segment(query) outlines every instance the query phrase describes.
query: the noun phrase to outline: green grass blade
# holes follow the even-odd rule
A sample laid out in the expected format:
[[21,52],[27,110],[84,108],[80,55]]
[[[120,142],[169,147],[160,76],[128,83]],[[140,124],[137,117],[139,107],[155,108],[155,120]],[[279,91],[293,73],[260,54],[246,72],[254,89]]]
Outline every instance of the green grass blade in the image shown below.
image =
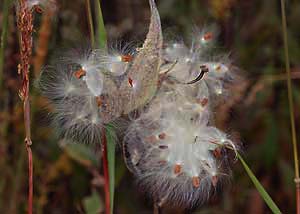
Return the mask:
[[[111,213],[113,213],[114,201],[114,197],[115,177],[115,148],[116,144],[114,139],[116,139],[115,136],[115,132],[112,126],[107,124],[106,129],[107,151],[108,168],[109,176],[109,183],[110,199]],[[98,48],[107,48],[107,39],[105,27],[102,14],[101,5],[101,0],[96,0],[95,3],[95,12],[96,34],[96,38],[95,40],[97,49]]]
[[109,181],[110,197],[111,213],[113,213],[114,197],[115,178],[115,148],[116,144],[115,140],[116,138],[114,134],[115,133],[112,127],[113,126],[108,125],[106,128],[107,147],[107,155],[108,163],[109,177]]
[[246,171],[256,188],[265,202],[272,211],[273,213],[278,214],[282,213],[272,199],[261,184],[255,176],[251,170],[243,159],[240,155],[241,154],[237,154],[238,159],[239,159]]
[[[115,140],[115,132],[112,126],[107,124],[106,129],[107,151],[108,170],[109,174],[109,182],[110,200],[110,204],[111,208],[110,209],[111,213],[113,213],[114,202],[114,198],[115,176],[115,145],[116,147]],[[102,14],[101,5],[101,0],[95,0],[95,12],[96,34],[96,38],[95,40],[97,49],[98,48],[107,48],[107,39],[105,27]]]
[[106,48],[107,46],[107,39],[105,27],[102,14],[101,5],[101,0],[96,0],[95,3],[95,11],[96,17],[95,15],[96,27],[96,46],[99,48]]
[[95,46],[94,24],[93,23],[92,13],[90,0],[85,0],[86,6],[86,10],[88,22],[89,31],[90,35],[90,40],[92,48],[96,47]]
[[11,1],[12,0],[4,0],[3,5],[2,12],[3,10],[2,27],[1,39],[0,50],[0,88],[2,87],[3,81],[3,77],[4,59],[4,52],[6,45],[7,38],[8,24],[9,9]]

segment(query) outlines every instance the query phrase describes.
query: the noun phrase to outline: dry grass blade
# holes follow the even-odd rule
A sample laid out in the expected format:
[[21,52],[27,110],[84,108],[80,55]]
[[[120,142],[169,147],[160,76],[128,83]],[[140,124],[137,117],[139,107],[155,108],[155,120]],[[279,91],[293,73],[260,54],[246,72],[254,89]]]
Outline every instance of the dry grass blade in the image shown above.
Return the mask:
[[294,157],[295,176],[296,190],[296,198],[297,214],[300,214],[300,186],[299,167],[297,145],[297,140],[294,115],[294,105],[292,91],[291,74],[290,67],[289,52],[288,48],[287,29],[286,19],[285,8],[285,1],[281,0],[281,11],[282,19],[283,37],[284,43],[285,61],[287,76],[287,81],[288,95],[289,105],[290,121],[291,125],[292,141]]
[[85,0],[86,6],[86,10],[88,21],[89,30],[90,36],[90,40],[92,48],[96,47],[95,46],[95,40],[94,29],[94,25],[92,15],[91,4],[90,0]]

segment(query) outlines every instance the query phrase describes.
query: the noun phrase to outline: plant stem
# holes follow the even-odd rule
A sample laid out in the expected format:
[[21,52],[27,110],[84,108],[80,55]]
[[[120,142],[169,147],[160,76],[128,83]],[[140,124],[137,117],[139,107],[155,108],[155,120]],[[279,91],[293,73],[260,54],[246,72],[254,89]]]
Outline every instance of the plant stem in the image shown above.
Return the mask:
[[295,180],[296,188],[296,198],[297,214],[300,214],[300,183],[299,172],[298,157],[297,144],[296,127],[295,129],[294,113],[293,100],[292,91],[291,74],[290,67],[289,52],[288,48],[287,27],[286,21],[285,6],[285,0],[281,0],[281,9],[282,21],[283,35],[284,45],[285,59],[285,63],[287,75],[288,98],[289,102],[289,106],[290,118],[292,137],[292,141],[294,157],[295,177],[294,182]]
[[[114,154],[114,146],[112,147],[113,143],[111,139],[111,134],[109,131],[107,136],[106,134],[106,129],[104,126],[101,131],[102,149],[103,171],[105,183],[104,185],[105,199],[105,214],[112,214],[113,210],[114,182],[114,162],[115,158]],[[96,33],[95,46],[98,48],[107,48],[107,43],[106,32],[103,19],[101,7],[101,0],[95,0],[95,13]],[[112,153],[112,149],[113,147],[113,155]]]
[[90,40],[92,48],[96,47],[95,46],[94,28],[93,23],[92,14],[90,0],[85,0],[86,4],[86,10],[88,21],[89,30],[90,36]]
[[20,35],[20,63],[18,67],[18,72],[22,78],[22,87],[19,93],[20,97],[23,102],[24,121],[25,131],[25,144],[27,152],[28,158],[28,173],[29,171],[28,180],[28,214],[32,214],[33,202],[33,167],[31,145],[32,145],[31,136],[31,124],[30,113],[29,90],[30,85],[29,78],[30,61],[32,53],[32,43],[33,21],[33,17],[32,12],[30,7],[29,9],[27,0],[19,0],[18,10],[17,12],[18,20],[17,22]]
[[29,184],[28,201],[28,213],[31,214],[32,214],[33,206],[33,170],[32,155],[32,151],[30,145],[27,145],[26,148],[27,148],[28,158],[28,162],[29,182],[28,180]]
[[107,149],[107,145],[106,132],[105,128],[102,128],[102,155],[103,167],[103,171],[105,182],[104,186],[105,200],[105,212],[106,214],[110,214],[110,208],[111,210],[110,203],[110,197],[109,180],[109,171],[108,166]]

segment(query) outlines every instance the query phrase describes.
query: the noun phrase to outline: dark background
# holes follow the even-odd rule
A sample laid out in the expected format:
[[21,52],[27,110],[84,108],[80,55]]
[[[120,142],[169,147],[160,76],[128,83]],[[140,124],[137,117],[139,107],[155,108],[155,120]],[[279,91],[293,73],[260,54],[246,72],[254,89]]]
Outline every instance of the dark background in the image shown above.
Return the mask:
[[[238,66],[245,80],[234,85],[234,98],[221,106],[217,114],[217,126],[226,131],[235,131],[243,143],[242,152],[251,168],[284,213],[295,213],[294,174],[290,124],[288,105],[284,55],[282,37],[280,1],[268,0],[209,0],[159,0],[158,4],[166,41],[175,38],[191,39],[191,32],[196,27],[201,28],[213,24],[219,29],[218,46],[216,53],[229,53],[234,65]],[[38,89],[32,87],[31,94],[32,112],[32,129],[34,168],[34,213],[82,213],[89,210],[97,209],[99,205],[103,208],[103,179],[100,174],[99,151],[94,149],[95,145],[62,146],[49,124],[47,101],[39,95]],[[24,213],[26,209],[27,195],[27,158],[23,139],[24,133],[22,104],[18,96],[18,90],[20,86],[20,78],[17,73],[17,66],[19,58],[17,33],[14,6],[10,10],[7,47],[5,51],[4,83],[0,92],[0,213]],[[68,48],[87,47],[89,34],[84,0],[65,0],[58,3],[56,12],[45,11],[41,14],[35,13],[34,45],[31,76],[32,84],[40,72],[40,68]],[[102,8],[109,41],[124,43],[128,42],[141,43],[147,31],[150,13],[147,0],[102,0]],[[251,214],[270,213],[239,162],[233,165],[233,177],[222,193],[217,194],[204,206],[194,211],[194,213],[247,213]],[[134,184],[134,179],[123,163],[120,149],[117,151],[116,169],[115,213],[152,213],[152,202],[141,194]],[[300,0],[289,0],[287,4],[288,37],[292,72],[296,127],[299,133],[300,89],[299,85],[300,71]],[[179,209],[170,213],[181,213]],[[2,12],[0,12],[0,24],[2,21]]]

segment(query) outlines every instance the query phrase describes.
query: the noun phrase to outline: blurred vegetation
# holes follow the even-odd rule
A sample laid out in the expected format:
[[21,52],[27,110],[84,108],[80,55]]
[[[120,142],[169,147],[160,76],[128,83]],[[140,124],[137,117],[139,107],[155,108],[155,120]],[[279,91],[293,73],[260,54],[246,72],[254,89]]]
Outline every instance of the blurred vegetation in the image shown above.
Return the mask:
[[[231,133],[244,143],[242,150],[249,164],[258,178],[284,213],[295,213],[295,207],[293,162],[288,104],[280,12],[280,1],[264,0],[241,1],[235,0],[159,0],[158,4],[163,26],[166,31],[166,40],[176,37],[178,33],[188,40],[191,30],[213,24],[219,28],[219,39],[217,53],[229,53],[234,64],[240,68],[245,80],[234,85],[234,98],[220,107],[216,122],[219,127],[225,130],[236,130]],[[99,145],[75,145],[60,141],[50,125],[47,102],[34,87],[34,80],[38,75],[42,67],[66,49],[84,47],[88,44],[89,32],[84,0],[58,0],[57,10],[46,10],[41,13],[35,13],[34,54],[32,61],[31,84],[31,103],[33,107],[33,118],[32,130],[34,169],[34,213],[95,213],[103,208],[103,179],[101,172]],[[27,191],[27,159],[23,139],[24,133],[22,105],[17,93],[21,83],[17,71],[19,56],[15,11],[13,5],[9,10],[6,46],[4,50],[4,68],[1,74],[0,109],[0,213],[24,213],[26,209]],[[139,42],[143,40],[148,25],[149,17],[148,1],[134,0],[101,0],[107,35],[110,41]],[[233,166],[233,176],[231,184],[221,193],[214,195],[208,204],[194,211],[194,213],[238,213],[242,212],[251,214],[270,213],[239,162]],[[114,213],[152,213],[152,203],[140,193],[135,186],[133,177],[123,164],[120,149],[117,145]],[[300,72],[300,1],[290,0],[287,5],[288,36],[292,71],[296,126],[299,134],[300,126],[300,88],[299,84]],[[0,26],[3,33],[4,9],[4,1],[0,1]],[[173,213],[180,212],[174,210],[168,212]]]

